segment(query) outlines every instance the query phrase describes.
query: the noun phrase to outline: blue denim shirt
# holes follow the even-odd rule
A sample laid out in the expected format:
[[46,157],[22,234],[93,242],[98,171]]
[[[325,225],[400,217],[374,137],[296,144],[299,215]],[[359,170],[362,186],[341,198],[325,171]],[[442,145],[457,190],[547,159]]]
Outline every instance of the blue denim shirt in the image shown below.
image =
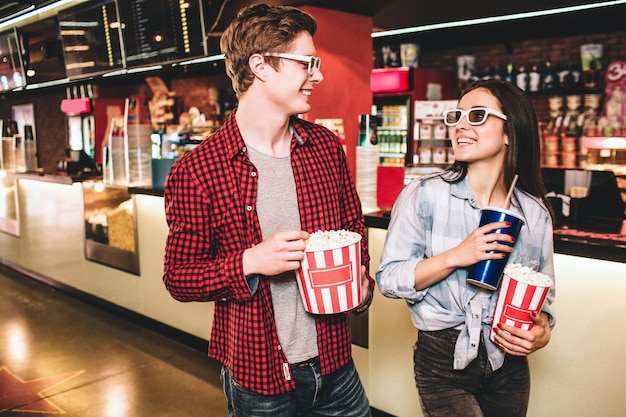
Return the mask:
[[[457,246],[474,230],[479,226],[480,210],[467,178],[456,184],[447,183],[441,178],[450,173],[439,173],[415,179],[404,188],[393,207],[387,235],[376,277],[381,293],[388,297],[405,299],[410,310],[412,322],[419,331],[434,331],[452,328],[461,329],[454,355],[454,369],[464,369],[477,355],[481,334],[485,344],[491,365],[494,370],[500,368],[504,361],[504,352],[489,339],[489,329],[492,322],[498,291],[491,291],[466,283],[468,268],[458,268],[443,280],[421,291],[414,289],[414,270],[419,262]],[[547,209],[539,200],[516,188],[510,210],[522,215],[525,221],[508,261],[530,267],[551,277],[554,283],[553,246],[553,232],[551,218]],[[548,313],[550,328],[554,326],[555,320],[550,308],[555,296],[555,289],[553,285],[542,311]]]

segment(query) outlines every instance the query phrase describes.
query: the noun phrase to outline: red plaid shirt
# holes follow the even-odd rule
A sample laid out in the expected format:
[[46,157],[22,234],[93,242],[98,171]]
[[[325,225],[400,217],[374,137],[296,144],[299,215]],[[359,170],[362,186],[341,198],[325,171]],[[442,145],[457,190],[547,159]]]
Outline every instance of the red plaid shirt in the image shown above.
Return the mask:
[[[258,189],[257,170],[248,158],[243,140],[233,114],[216,133],[174,164],[166,181],[164,202],[169,231],[165,254],[164,282],[172,297],[180,301],[215,301],[214,319],[209,344],[209,354],[227,366],[237,382],[248,389],[266,395],[280,394],[295,388],[276,330],[269,281],[261,277],[256,292],[252,294],[243,270],[242,261],[244,250],[262,241],[262,234],[255,208]],[[364,223],[359,200],[339,140],[329,130],[292,116],[291,122],[295,132],[291,147],[291,159],[296,185],[302,228],[310,233],[320,230],[350,230],[362,234],[362,264],[369,265]],[[348,313],[315,316],[322,374],[328,374],[342,368],[351,358],[351,337]]]

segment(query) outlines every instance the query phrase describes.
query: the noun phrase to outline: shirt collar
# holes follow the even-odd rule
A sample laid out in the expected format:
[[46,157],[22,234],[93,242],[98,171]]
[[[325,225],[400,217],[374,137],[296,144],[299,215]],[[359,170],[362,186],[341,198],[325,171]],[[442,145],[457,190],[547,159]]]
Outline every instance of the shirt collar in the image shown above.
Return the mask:
[[[231,160],[241,153],[245,153],[245,148],[246,146],[237,124],[235,116],[237,109],[235,108],[232,113],[227,119],[220,130],[222,130],[224,134],[234,136],[234,140],[228,141],[227,150],[227,154]],[[311,137],[303,125],[303,121],[295,116],[290,117],[290,123],[293,129],[295,140],[294,145],[303,145],[307,142],[312,142]]]
[[[476,208],[480,208],[477,203],[475,197],[468,180],[467,175],[463,180],[456,183],[451,184],[451,195],[457,198],[468,200],[472,206]],[[520,208],[517,194],[519,193],[515,189],[513,196],[511,200],[511,206],[514,207]]]

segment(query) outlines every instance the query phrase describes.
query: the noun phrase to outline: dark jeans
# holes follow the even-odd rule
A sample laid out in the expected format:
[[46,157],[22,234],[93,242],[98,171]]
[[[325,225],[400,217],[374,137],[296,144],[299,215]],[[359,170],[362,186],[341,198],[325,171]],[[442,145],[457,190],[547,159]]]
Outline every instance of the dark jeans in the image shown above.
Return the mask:
[[418,332],[418,338],[414,352],[414,372],[423,412],[426,417],[525,417],[527,411],[530,389],[530,377],[527,358],[506,355],[504,365],[496,371],[492,371],[482,339],[477,356],[464,370],[453,370],[453,355],[459,331],[450,329],[433,332]]
[[346,366],[331,374],[321,377],[319,359],[305,365],[291,365],[291,370],[296,386],[295,390],[282,394],[269,396],[258,394],[244,388],[231,378],[230,373],[226,367],[222,367],[221,378],[228,405],[229,417],[311,417],[315,416],[372,417],[369,404],[352,359]]

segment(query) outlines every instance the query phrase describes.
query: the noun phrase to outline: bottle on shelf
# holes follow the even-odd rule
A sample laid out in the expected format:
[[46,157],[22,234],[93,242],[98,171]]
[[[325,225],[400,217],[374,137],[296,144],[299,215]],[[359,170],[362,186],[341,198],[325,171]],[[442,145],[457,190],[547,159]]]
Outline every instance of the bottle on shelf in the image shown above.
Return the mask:
[[566,63],[560,62],[557,66],[556,70],[556,74],[560,90],[563,90],[569,88],[569,78],[571,77],[569,67]]
[[513,63],[509,62],[506,67],[506,72],[504,78],[507,81],[514,83],[516,82],[515,77],[515,68]]
[[490,78],[492,79],[496,79],[498,80],[503,79],[503,74],[502,74],[500,66],[497,64],[496,64],[492,66],[490,72]]
[[580,89],[581,85],[581,72],[580,65],[570,65],[568,76],[566,81],[567,83],[568,89],[572,90],[576,90]]
[[519,69],[518,73],[516,75],[516,83],[517,87],[523,90],[527,90],[528,88],[528,82],[529,78],[524,66],[520,66]]
[[24,138],[25,160],[25,167],[27,172],[31,172],[36,171],[37,167],[37,159],[36,144],[34,140],[32,125],[24,125]]
[[535,65],[532,65],[531,69],[528,74],[528,91],[533,92],[537,92],[540,90],[541,82],[541,75],[539,72],[538,67],[535,63]]
[[550,92],[554,91],[558,89],[558,79],[550,61],[546,61],[544,68],[543,77],[542,83],[544,91]]

